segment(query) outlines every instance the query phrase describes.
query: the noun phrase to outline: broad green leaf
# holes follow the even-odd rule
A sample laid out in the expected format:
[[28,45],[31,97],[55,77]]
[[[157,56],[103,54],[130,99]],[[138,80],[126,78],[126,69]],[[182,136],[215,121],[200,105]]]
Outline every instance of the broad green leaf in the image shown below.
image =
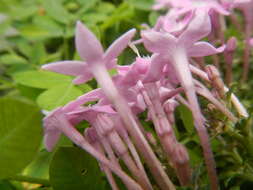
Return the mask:
[[56,152],[50,165],[50,181],[54,190],[82,190],[86,189],[91,190],[103,190],[105,184],[102,177],[102,173],[99,168],[96,160],[83,150],[76,147],[62,147]]
[[43,5],[48,15],[57,21],[63,24],[67,24],[72,20],[72,16],[63,6],[61,1],[57,0],[44,0],[43,3]]
[[38,88],[46,89],[50,88],[64,84],[70,84],[71,82],[71,77],[63,75],[56,73],[44,71],[28,71],[24,72],[20,72],[14,75],[13,77],[15,81],[16,82],[23,85],[31,87]]
[[34,44],[34,45],[31,52],[30,59],[30,63],[33,64],[37,64],[37,65],[42,63],[42,61],[46,56],[47,58],[47,55],[45,47],[43,43],[37,42],[39,43]]
[[122,21],[123,20],[132,19],[130,18],[134,15],[134,11],[133,8],[130,7],[129,4],[125,3],[122,3],[118,8],[114,10],[112,15],[101,25],[101,29],[104,30],[114,25],[118,22]]
[[[81,10],[82,8],[81,12],[86,11],[91,8],[95,6],[97,2],[101,1],[99,0],[77,0],[80,5],[81,3]],[[101,4],[100,2],[99,4]]]
[[114,4],[106,2],[103,2],[99,3],[99,4],[96,9],[96,11],[99,15],[100,13],[102,14],[106,14],[108,15],[112,13],[116,8]]
[[16,90],[17,88],[22,96],[27,98],[35,102],[37,98],[44,90],[42,89],[34,88],[26,86],[19,84],[16,86]]
[[15,190],[16,189],[9,181],[5,180],[0,180],[0,189],[3,190]]
[[20,32],[23,37],[29,40],[42,40],[50,37],[51,35],[49,31],[41,28],[35,25],[30,24],[30,25],[28,24],[26,25],[25,25],[20,28]]
[[12,5],[10,14],[12,17],[13,18],[17,20],[23,20],[34,15],[37,12],[38,8],[37,6],[26,6],[22,5],[24,6],[13,6]]
[[182,105],[179,105],[177,109],[178,109],[180,113],[180,118],[182,119],[185,129],[186,127],[187,133],[188,131],[191,135],[194,131],[194,126],[193,117],[191,112],[185,105],[181,104]]
[[13,64],[7,66],[9,67],[7,67],[5,72],[7,73],[5,74],[12,76],[17,73],[21,72],[25,72],[33,69],[31,64],[22,64],[18,63],[20,64]]
[[149,10],[153,7],[151,6],[154,5],[154,0],[128,0],[129,4],[133,5],[135,8],[143,10]]
[[160,15],[156,12],[151,12],[149,15],[149,22],[153,27],[156,23],[157,19],[159,16]]
[[36,17],[34,18],[33,23],[38,27],[48,32],[51,38],[52,37],[60,37],[64,35],[64,28],[59,24],[55,21],[50,18],[49,16],[45,15],[46,16],[42,16]]
[[0,58],[0,64],[26,64],[27,62],[28,61],[24,58],[18,55],[12,54],[4,54],[6,55],[1,55]]
[[35,177],[44,179],[48,179],[49,177],[49,164],[52,158],[53,154],[49,152],[48,153],[45,149],[41,151],[40,151],[36,158],[27,166],[23,172],[24,175],[27,176]]
[[82,91],[80,90],[72,84],[71,83],[68,85],[63,85],[55,86],[55,87],[48,90],[39,95],[37,102],[40,107],[45,110],[51,110],[59,106],[60,106],[64,105],[70,101],[75,99],[79,96],[82,95]]
[[37,107],[20,101],[8,98],[2,98],[0,101],[0,148],[1,152],[0,157],[0,178],[9,177],[7,176],[13,175],[19,172],[27,166],[31,162],[38,152],[40,145],[42,137],[41,118],[41,114]]

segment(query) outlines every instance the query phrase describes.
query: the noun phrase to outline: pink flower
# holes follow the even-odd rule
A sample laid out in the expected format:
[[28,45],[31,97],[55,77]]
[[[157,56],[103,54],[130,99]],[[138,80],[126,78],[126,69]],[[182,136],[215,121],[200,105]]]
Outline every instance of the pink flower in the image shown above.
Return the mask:
[[131,39],[135,33],[135,28],[127,32],[119,38],[104,52],[101,44],[95,36],[95,35],[88,30],[81,22],[77,22],[76,31],[76,36],[75,41],[77,50],[80,56],[85,62],[81,61],[63,61],[52,63],[47,64],[42,66],[42,69],[48,70],[60,73],[62,74],[76,76],[72,83],[79,84],[84,83],[89,80],[93,78],[93,75],[88,65],[93,64],[100,62],[105,65],[107,69],[111,69],[116,67],[117,57],[127,46]]

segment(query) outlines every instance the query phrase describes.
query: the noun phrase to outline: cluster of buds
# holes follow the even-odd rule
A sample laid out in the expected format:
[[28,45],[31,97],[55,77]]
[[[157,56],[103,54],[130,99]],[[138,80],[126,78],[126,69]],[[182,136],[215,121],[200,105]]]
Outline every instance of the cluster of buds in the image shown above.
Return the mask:
[[[238,118],[226,107],[223,100],[229,90],[224,83],[217,68],[211,64],[203,68],[204,57],[224,53],[228,65],[227,85],[232,81],[232,70],[233,54],[236,48],[236,39],[231,37],[226,44],[216,49],[211,43],[199,40],[206,37],[212,42],[218,41],[225,44],[225,39],[222,33],[224,29],[224,16],[230,16],[234,8],[240,8],[247,18],[247,23],[251,28],[253,15],[248,8],[248,4],[253,6],[253,1],[249,0],[220,1],[214,0],[158,0],[153,9],[168,9],[166,15],[159,17],[155,26],[141,31],[141,39],[131,41],[137,30],[131,29],[119,38],[104,52],[101,44],[92,32],[81,22],[77,22],[75,42],[77,51],[83,61],[62,61],[43,65],[42,69],[74,76],[73,84],[81,84],[95,78],[101,88],[95,89],[81,96],[65,105],[50,112],[44,119],[44,140],[47,150],[51,151],[62,133],[76,144],[95,157],[100,164],[101,169],[106,175],[113,190],[119,189],[112,172],[118,176],[128,189],[141,190],[152,190],[155,186],[163,190],[174,190],[175,186],[164,169],[164,165],[160,161],[151,145],[159,141],[168,163],[174,170],[181,185],[186,186],[191,184],[192,175],[187,148],[179,142],[172,127],[175,121],[174,114],[176,107],[180,104],[187,106],[192,112],[195,127],[200,140],[212,190],[218,190],[218,182],[214,158],[210,145],[205,118],[202,114],[197,97],[198,95],[204,97],[232,122],[236,122]],[[138,54],[133,64],[117,65],[117,57],[128,45]],[[147,111],[147,120],[152,121],[154,128],[154,135],[145,130],[137,116]],[[234,94],[231,94],[231,101],[239,117],[248,117],[247,112]],[[85,119],[90,125],[82,133],[74,127]],[[140,55],[137,46],[142,43],[150,55],[145,57]],[[108,71],[114,69],[118,72],[111,77]],[[152,175],[155,182],[150,181],[148,175]],[[123,170],[122,163],[127,167],[128,171]],[[97,104],[87,105],[95,100]],[[247,35],[247,42],[251,39]],[[235,21],[236,17],[230,17]]]

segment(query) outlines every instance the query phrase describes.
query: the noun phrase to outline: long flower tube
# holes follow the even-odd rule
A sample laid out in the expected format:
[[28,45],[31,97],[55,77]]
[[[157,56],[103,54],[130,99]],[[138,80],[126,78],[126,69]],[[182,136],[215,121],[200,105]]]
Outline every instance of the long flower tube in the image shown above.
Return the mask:
[[[103,154],[104,154],[104,151],[101,144],[100,143],[98,139],[97,134],[95,130],[96,129],[92,127],[85,129],[85,138],[87,138],[88,142],[99,152]],[[103,170],[106,175],[107,178],[112,188],[112,190],[119,190],[118,186],[112,174],[112,173],[109,168],[105,165],[100,163],[100,167],[102,171]]]
[[123,160],[125,164],[136,179],[139,184],[145,189],[147,190],[151,190],[153,189],[151,185],[145,176],[146,175],[142,175],[142,174],[131,157],[125,144],[115,129],[115,127],[112,121],[109,117],[104,114],[99,114],[97,117],[96,127],[98,134],[107,138],[111,146],[115,151],[119,158]]
[[138,153],[136,149],[127,132],[120,118],[118,117],[117,117],[115,122],[114,122],[116,129],[116,130],[121,137],[123,139],[131,153],[135,161],[135,162],[141,173],[144,177],[146,182],[150,183],[147,175],[143,165],[141,161]]
[[[187,152],[185,148],[177,142],[173,129],[168,120],[162,106],[160,102],[159,96],[158,89],[155,83],[148,83],[144,85],[139,80],[138,86],[146,103],[147,107],[152,119],[155,126],[156,131],[163,146],[163,148],[167,154],[168,158],[171,162],[176,171],[178,177],[182,185],[187,185],[190,183],[191,175],[189,163],[189,157]],[[180,155],[176,153],[179,149],[182,153]]]

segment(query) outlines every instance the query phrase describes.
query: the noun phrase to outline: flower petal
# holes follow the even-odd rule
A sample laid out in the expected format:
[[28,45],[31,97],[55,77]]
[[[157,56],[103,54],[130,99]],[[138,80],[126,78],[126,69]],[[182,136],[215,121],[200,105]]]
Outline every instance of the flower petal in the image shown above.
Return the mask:
[[128,44],[135,34],[136,30],[134,29],[132,29],[130,30],[121,36],[121,37],[114,41],[106,51],[104,55],[104,58],[106,62],[107,63],[112,62],[110,61],[118,57],[121,52],[126,48]]
[[42,69],[51,71],[67,75],[77,76],[82,74],[83,72],[84,71],[88,69],[87,64],[87,63],[79,61],[60,61],[58,62],[57,62],[46,64],[42,66]]
[[141,34],[144,44],[144,45],[146,48],[148,50],[155,53],[166,53],[175,48],[175,45],[177,41],[177,39],[173,36],[168,33],[162,33],[154,31],[143,31]]
[[93,78],[93,76],[91,72],[86,72],[88,73],[83,73],[83,75],[78,76],[72,81],[74,85],[75,83],[76,85],[85,83]]
[[206,42],[198,42],[194,44],[192,48],[187,49],[187,54],[191,57],[200,57],[207,56],[220,53],[223,52],[226,46],[224,45],[218,48],[216,48],[210,44]]
[[156,82],[156,81],[160,80],[163,70],[163,69],[167,62],[168,64],[168,60],[162,58],[161,55],[155,54],[151,57],[151,62],[147,72],[143,80],[144,83],[152,82]]
[[103,53],[103,49],[100,43],[94,34],[84,25],[79,21],[78,20],[76,27],[76,31],[75,42],[77,50],[81,58],[84,60],[89,64],[93,64],[101,59],[102,59]]
[[44,135],[44,144],[47,150],[47,151],[51,152],[57,143],[60,137],[61,133],[59,130],[47,130]]
[[207,12],[200,9],[195,10],[195,14],[192,20],[189,24],[187,28],[185,30],[180,36],[179,38],[179,42],[185,46],[189,47],[195,42],[207,36],[211,31],[211,23],[210,18]]
[[82,105],[88,102],[95,101],[101,98],[105,98],[104,97],[102,90],[99,88],[94,90],[93,90],[83,95],[78,97],[77,99],[70,102],[61,109],[65,112],[69,112],[75,110]]

